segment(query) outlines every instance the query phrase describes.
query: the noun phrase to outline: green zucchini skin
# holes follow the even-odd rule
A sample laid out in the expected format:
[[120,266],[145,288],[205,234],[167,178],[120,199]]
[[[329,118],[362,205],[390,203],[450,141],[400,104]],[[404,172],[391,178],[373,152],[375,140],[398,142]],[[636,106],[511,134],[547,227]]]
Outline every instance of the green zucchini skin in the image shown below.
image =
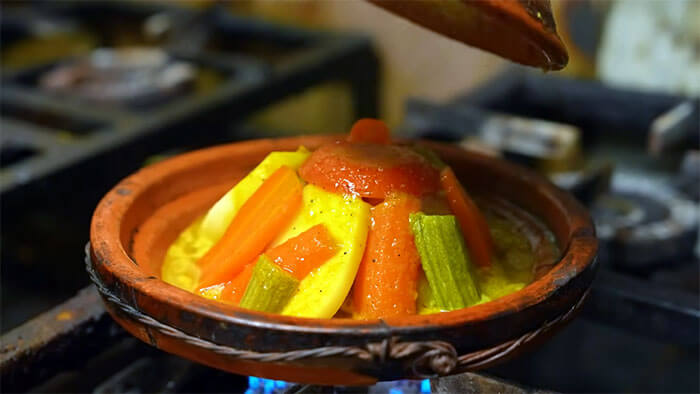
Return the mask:
[[454,215],[426,215],[422,213],[410,214],[410,221],[415,243],[421,259],[421,263],[430,287],[438,304],[439,308],[446,311],[464,308],[478,303],[481,298],[473,267],[468,254],[459,225]]
[[253,270],[253,273],[245,292],[240,302],[239,306],[243,308],[265,312],[274,313],[280,313],[295,293],[299,285],[299,281],[272,262],[267,256],[261,255]]

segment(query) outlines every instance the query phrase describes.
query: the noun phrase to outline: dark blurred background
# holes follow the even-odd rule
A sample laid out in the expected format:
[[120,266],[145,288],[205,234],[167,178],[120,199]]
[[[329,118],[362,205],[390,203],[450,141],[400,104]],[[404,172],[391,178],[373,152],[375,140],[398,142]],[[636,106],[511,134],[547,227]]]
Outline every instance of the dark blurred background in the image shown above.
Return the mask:
[[[497,57],[435,35],[361,1],[293,1],[245,0],[231,2],[41,1],[3,2],[0,6],[0,87],[1,319],[3,364],[17,345],[11,342],[32,318],[61,305],[89,283],[82,260],[91,214],[99,199],[122,178],[141,167],[178,153],[211,145],[259,137],[344,132],[359,117],[382,117],[398,136],[445,140],[534,168],[580,199],[592,211],[601,241],[600,262],[602,268],[581,317],[537,351],[481,374],[498,378],[499,390],[520,390],[516,386],[567,392],[700,392],[698,350],[700,313],[698,220],[700,193],[700,1],[691,0],[578,0],[553,2],[558,28],[569,49],[571,62],[563,72],[548,74],[512,65]],[[112,336],[82,360],[103,360],[101,374],[83,364],[50,356],[38,381],[34,377],[2,391],[33,388],[37,391],[166,391],[295,392],[298,386],[275,386],[217,372],[154,351],[129,339]],[[426,387],[397,384],[367,388],[364,392],[425,392]],[[434,383],[436,393],[456,387]],[[160,368],[156,377],[141,372]],[[342,388],[325,388],[326,392],[342,392]],[[78,335],[71,346],[82,346]]]

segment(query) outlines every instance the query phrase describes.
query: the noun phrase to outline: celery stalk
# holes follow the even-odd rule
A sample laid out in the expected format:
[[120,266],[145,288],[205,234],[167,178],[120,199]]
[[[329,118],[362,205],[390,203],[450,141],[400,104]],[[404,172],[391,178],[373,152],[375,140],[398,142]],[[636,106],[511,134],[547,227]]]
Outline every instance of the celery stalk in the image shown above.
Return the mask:
[[454,215],[426,215],[422,213],[417,213],[410,216],[411,226],[416,246],[421,257],[421,263],[434,298],[440,309],[445,310],[454,310],[476,304],[480,299],[480,293],[457,220]]
[[253,273],[239,305],[243,308],[273,313],[279,313],[292,298],[298,287],[300,281],[285,272],[275,264],[265,255],[261,255],[253,270]]

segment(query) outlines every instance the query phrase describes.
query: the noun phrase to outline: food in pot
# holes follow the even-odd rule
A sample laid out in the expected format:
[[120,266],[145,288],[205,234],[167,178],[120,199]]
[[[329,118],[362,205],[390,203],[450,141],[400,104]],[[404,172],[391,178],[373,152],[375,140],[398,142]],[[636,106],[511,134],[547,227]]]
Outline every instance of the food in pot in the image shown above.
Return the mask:
[[363,119],[354,125],[347,139],[324,145],[312,152],[303,147],[294,152],[273,152],[198,219],[182,232],[167,251],[162,268],[162,278],[169,283],[207,298],[253,310],[312,318],[353,317],[360,320],[451,311],[489,301],[520,289],[533,280],[536,263],[553,263],[559,255],[552,236],[538,220],[505,200],[484,196],[475,200],[462,186],[452,170],[434,153],[421,145],[392,143],[388,128],[379,120]]

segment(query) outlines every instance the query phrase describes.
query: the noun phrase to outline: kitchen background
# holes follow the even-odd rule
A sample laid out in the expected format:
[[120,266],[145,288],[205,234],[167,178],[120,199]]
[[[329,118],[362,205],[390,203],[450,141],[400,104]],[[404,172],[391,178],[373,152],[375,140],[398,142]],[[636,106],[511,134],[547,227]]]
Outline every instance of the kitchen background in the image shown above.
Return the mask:
[[[384,118],[397,136],[442,139],[533,167],[575,195],[591,209],[601,238],[601,270],[583,315],[538,351],[483,373],[464,377],[483,391],[532,389],[580,392],[699,392],[698,342],[700,314],[698,219],[700,172],[700,0],[586,0],[552,1],[559,31],[570,52],[570,64],[562,72],[546,74],[510,64],[498,57],[440,37],[360,0],[244,0],[231,2],[199,1],[157,2],[4,1],[0,6],[0,116],[2,288],[2,391],[117,391],[344,392],[342,388],[311,388],[219,373],[152,350],[126,337],[104,318],[87,333],[76,327],[53,327],[74,335],[32,349],[33,358],[19,359],[16,339],[30,333],[56,309],[85,295],[77,292],[89,283],[82,261],[90,216],[100,197],[117,181],[142,166],[190,149],[263,136],[344,132],[360,116]],[[430,384],[398,383],[367,388],[364,392],[430,392]],[[434,392],[450,392],[452,381],[432,382]],[[88,359],[102,362],[99,372],[88,366]]]

